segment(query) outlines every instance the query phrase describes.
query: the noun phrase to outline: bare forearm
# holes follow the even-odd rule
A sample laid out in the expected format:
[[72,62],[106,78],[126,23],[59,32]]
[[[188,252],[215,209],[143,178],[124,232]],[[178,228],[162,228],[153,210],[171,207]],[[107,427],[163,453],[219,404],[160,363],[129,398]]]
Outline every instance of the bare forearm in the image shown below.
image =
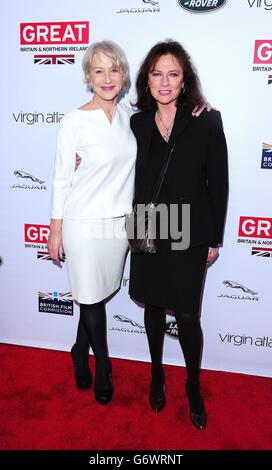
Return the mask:
[[48,241],[48,249],[50,256],[51,257],[53,261],[58,261],[62,259],[64,254],[63,246],[62,241],[62,219],[51,219],[50,228],[50,233]]
[[56,233],[60,232],[62,228],[62,219],[51,219],[50,227],[50,231]]

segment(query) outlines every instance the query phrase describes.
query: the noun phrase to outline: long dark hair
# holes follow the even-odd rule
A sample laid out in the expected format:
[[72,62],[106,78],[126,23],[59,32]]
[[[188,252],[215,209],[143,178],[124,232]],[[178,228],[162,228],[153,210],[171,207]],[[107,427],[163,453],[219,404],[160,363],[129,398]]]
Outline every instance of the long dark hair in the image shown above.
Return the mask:
[[156,63],[161,56],[168,54],[173,55],[179,63],[183,70],[184,78],[185,91],[180,93],[177,100],[177,106],[181,105],[185,111],[190,111],[196,105],[201,106],[205,101],[201,91],[201,85],[195,68],[191,61],[190,56],[179,42],[169,39],[164,42],[160,42],[154,45],[148,53],[141,65],[136,80],[137,100],[134,106],[141,110],[150,110],[157,107],[156,101],[150,93],[148,86],[148,73],[153,70]]

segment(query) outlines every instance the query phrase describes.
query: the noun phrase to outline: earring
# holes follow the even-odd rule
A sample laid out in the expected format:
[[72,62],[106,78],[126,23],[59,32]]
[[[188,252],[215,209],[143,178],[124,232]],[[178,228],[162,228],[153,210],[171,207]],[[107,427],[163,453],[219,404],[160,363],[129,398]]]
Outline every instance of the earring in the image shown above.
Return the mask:
[[89,79],[87,79],[86,84],[87,82],[87,86],[90,92],[92,93],[93,91],[92,85]]
[[185,84],[182,89],[182,94],[185,94]]
[[145,89],[146,93],[149,93],[149,86],[147,85]]

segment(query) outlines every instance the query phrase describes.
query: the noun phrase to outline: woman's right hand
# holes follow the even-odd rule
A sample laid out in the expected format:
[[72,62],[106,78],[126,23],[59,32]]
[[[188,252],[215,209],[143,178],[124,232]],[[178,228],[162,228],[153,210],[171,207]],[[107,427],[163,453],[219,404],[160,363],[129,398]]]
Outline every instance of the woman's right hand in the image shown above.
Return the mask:
[[48,249],[50,257],[53,261],[57,261],[58,262],[64,258],[64,252],[62,240],[62,225],[61,220],[54,219],[51,221],[50,228],[50,234],[48,240]]

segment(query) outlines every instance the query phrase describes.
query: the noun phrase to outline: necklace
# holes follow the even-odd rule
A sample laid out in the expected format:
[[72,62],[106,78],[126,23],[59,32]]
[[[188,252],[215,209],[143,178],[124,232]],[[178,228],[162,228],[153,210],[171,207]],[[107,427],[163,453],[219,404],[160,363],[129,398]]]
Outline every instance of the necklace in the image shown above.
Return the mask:
[[162,124],[165,129],[165,133],[162,134],[162,136],[166,142],[168,142],[171,134],[171,132],[173,125],[175,117],[174,118],[171,123],[169,127],[166,126],[163,121],[158,111],[157,111],[156,115],[157,113],[158,118]]

